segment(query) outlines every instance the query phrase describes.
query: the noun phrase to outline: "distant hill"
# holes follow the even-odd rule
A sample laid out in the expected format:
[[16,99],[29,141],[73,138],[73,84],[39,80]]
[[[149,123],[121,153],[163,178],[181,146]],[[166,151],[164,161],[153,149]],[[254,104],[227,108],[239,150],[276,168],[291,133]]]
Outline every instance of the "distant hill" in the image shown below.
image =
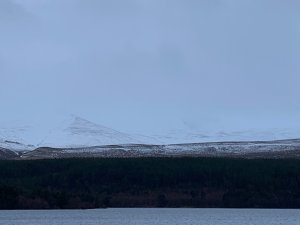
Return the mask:
[[[61,120],[55,123],[44,126],[40,124],[31,124],[13,123],[6,126],[0,126],[0,148],[12,151],[16,157],[27,158],[80,157],[130,157],[153,156],[243,156],[243,157],[251,155],[274,157],[274,153],[277,157],[296,156],[300,147],[299,139],[287,139],[287,137],[297,137],[298,133],[295,131],[291,132],[283,130],[261,131],[221,132],[214,133],[208,132],[193,132],[186,130],[177,130],[160,135],[151,135],[131,134],[123,132],[97,124],[77,116],[72,115]],[[278,137],[285,137],[277,141]]]

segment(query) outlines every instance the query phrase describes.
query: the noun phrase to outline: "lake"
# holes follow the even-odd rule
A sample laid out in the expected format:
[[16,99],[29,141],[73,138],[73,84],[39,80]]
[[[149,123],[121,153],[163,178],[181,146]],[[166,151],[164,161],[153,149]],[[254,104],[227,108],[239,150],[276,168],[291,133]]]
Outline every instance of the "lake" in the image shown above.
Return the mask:
[[197,224],[206,225],[221,225],[225,224],[234,225],[288,225],[300,225],[300,210],[282,209],[160,209],[156,208],[148,209],[135,209],[106,209],[84,210],[47,210],[41,211],[33,210],[23,211],[25,210],[8,211],[6,210],[0,211],[0,224],[7,225],[87,225],[162,225],[180,225],[184,224],[191,225]]

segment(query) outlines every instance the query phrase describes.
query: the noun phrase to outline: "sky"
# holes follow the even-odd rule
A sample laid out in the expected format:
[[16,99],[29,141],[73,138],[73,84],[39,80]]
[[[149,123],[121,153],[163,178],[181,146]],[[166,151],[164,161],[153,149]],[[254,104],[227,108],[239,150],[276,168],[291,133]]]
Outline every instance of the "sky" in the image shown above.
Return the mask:
[[294,0],[125,0],[0,0],[0,98],[1,108],[0,121],[40,119],[52,123],[58,115],[74,114],[103,125],[124,131],[144,133],[167,129],[216,130],[232,130],[286,128],[300,128],[300,1]]

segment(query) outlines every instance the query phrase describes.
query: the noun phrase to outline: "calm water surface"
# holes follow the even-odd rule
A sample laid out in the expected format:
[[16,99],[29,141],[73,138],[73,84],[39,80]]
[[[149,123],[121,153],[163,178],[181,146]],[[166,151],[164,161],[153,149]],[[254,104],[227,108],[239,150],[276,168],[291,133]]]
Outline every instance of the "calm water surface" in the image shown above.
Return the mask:
[[0,224],[7,225],[87,225],[168,225],[179,225],[186,224],[190,225],[194,224],[209,225],[221,225],[225,224],[232,225],[287,225],[300,225],[300,210],[284,210],[262,209],[98,209],[96,210],[55,210],[37,211],[33,210],[27,211],[0,211]]

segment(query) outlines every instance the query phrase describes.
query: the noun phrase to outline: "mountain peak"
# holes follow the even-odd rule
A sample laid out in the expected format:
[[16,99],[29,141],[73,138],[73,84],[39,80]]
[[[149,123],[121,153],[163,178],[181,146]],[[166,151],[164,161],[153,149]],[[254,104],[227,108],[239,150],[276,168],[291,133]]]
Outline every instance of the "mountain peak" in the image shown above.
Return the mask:
[[39,145],[40,146],[63,147],[74,147],[91,146],[100,145],[119,144],[136,143],[140,143],[139,141],[129,135],[104,126],[99,125],[83,118],[75,115],[71,115],[68,119],[64,121],[58,128],[52,130],[49,134]]
[[69,126],[72,127],[78,127],[87,128],[92,129],[90,128],[99,129],[109,129],[113,130],[112,129],[98,124],[92,122],[88,120],[78,116],[72,116],[72,118],[71,122]]

